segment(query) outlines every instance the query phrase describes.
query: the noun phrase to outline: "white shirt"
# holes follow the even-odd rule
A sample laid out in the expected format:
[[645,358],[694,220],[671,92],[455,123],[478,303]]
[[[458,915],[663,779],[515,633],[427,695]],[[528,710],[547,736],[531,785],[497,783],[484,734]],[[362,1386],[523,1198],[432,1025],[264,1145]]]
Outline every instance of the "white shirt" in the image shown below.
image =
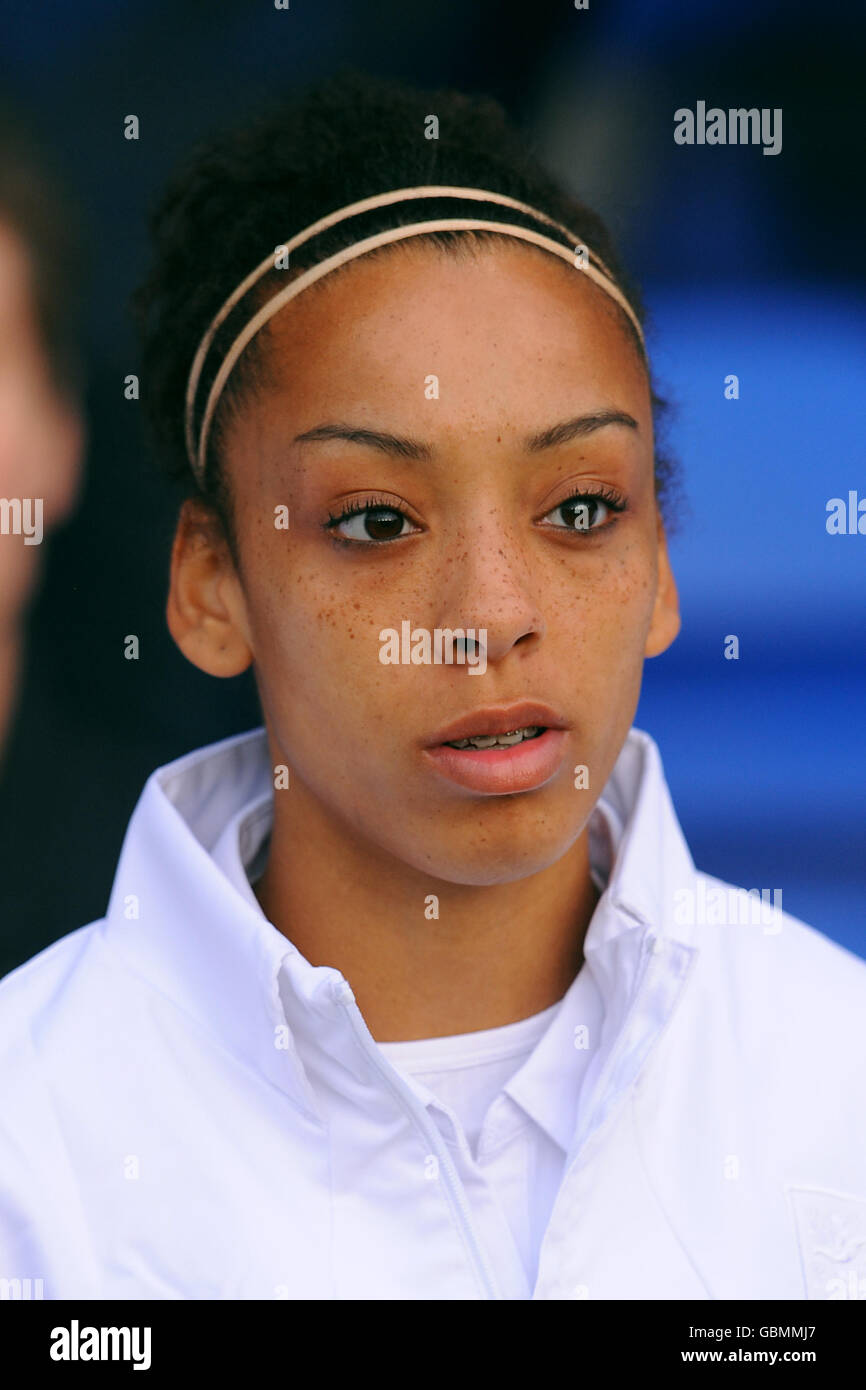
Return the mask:
[[493,1200],[474,1203],[474,1213],[481,1239],[492,1253],[506,1239],[498,1229],[500,1212],[516,1245],[527,1282],[516,1296],[528,1297],[535,1283],[540,1248],[562,1177],[567,1149],[574,1131],[579,1090],[590,1053],[574,1049],[575,1021],[589,1019],[589,1037],[598,1038],[602,1002],[588,972],[581,970],[563,1000],[539,1014],[500,1028],[438,1039],[379,1044],[387,1059],[412,1076],[421,1098],[434,1113],[441,1111],[440,1129],[449,1142],[468,1193],[478,1193],[486,1183]]
[[[467,1192],[481,1239],[497,1263],[506,1264],[516,1297],[528,1297],[535,1283],[539,1250],[562,1176],[567,1150],[574,1134],[580,1085],[601,1033],[603,1002],[589,971],[583,968],[560,1001],[540,1013],[505,1026],[461,1035],[377,1044],[387,1060],[402,1071],[448,1143]],[[226,824],[211,857],[255,910],[262,911],[252,888],[265,869],[274,805],[267,785]],[[622,826],[614,809],[601,799],[593,810],[588,833],[592,876],[600,892],[606,885]],[[513,1242],[526,1279],[516,1278]]]
[[[678,825],[652,738],[633,728],[602,795],[622,827],[610,876],[585,935],[584,968],[603,1004],[600,1035],[575,1086],[574,1047],[553,1048],[550,1076],[522,1086],[568,1011],[558,1009],[524,1064],[502,1085],[483,1116],[476,1163],[440,1099],[421,1098],[422,1084],[371,1038],[347,980],[333,966],[312,966],[261,913],[247,881],[235,886],[219,863],[221,836],[244,858],[250,817],[266,816],[269,751],[261,729],[196,751],[151,775],[129,824],[106,917],[64,937],[0,982],[0,1297],[41,1278],[45,1298],[534,1299],[866,1298],[866,963],[784,912],[753,925],[733,916],[726,886],[695,869]],[[505,1112],[525,1112],[566,1150],[551,1211],[511,1227],[516,1206],[483,1158],[485,1136]],[[545,1224],[533,1279],[533,1219]],[[506,1165],[518,1175],[528,1158]]]

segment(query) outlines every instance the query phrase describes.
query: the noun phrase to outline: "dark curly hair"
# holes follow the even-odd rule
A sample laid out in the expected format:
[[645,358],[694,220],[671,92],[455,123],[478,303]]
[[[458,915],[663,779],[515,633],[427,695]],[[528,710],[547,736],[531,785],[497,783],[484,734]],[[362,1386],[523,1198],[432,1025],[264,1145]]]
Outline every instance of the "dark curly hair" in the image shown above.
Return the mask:
[[[289,98],[273,103],[252,120],[201,142],[172,177],[150,221],[155,257],[150,273],[132,295],[132,309],[141,337],[142,400],[165,472],[183,484],[187,495],[203,497],[216,511],[234,549],[232,510],[221,464],[221,446],[227,421],[266,378],[266,332],[253,337],[226,383],[212,424],[202,485],[195,482],[184,443],[184,399],[191,364],[204,331],[225,299],[270,250],[330,211],[390,188],[437,183],[483,187],[520,199],[566,225],[604,261],[643,324],[646,316],[637,287],[626,278],[602,219],[556,185],[512,126],[498,101],[448,89],[422,90],[349,67]],[[417,206],[396,205],[356,216],[325,231],[292,254],[292,273],[277,269],[265,275],[253,295],[260,304],[295,275],[367,234],[417,219]],[[230,314],[214,341],[196,399],[200,410],[222,353],[240,329]],[[657,450],[655,465],[656,493],[664,513],[677,482],[677,467]],[[467,201],[426,199],[424,216],[478,216],[478,205]],[[427,234],[427,239],[455,251],[461,238],[501,238],[499,232],[443,232]],[[657,433],[667,404],[650,384]],[[425,121],[432,114],[439,119],[438,139],[424,138]],[[617,309],[635,345],[638,341],[627,316]],[[509,210],[508,217],[536,227],[533,221]]]

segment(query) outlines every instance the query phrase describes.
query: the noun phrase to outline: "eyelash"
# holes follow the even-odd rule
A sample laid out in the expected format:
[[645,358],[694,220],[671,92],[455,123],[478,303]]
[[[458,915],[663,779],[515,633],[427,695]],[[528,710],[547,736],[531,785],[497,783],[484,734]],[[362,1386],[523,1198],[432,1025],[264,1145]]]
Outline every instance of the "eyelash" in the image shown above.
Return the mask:
[[[573,502],[583,503],[601,500],[613,514],[624,513],[628,508],[627,499],[614,489],[605,485],[599,485],[590,490],[573,492],[549,509],[545,516]],[[587,535],[605,530],[615,522],[615,515],[613,520],[596,527],[591,527],[584,531],[562,527],[553,528],[565,530],[568,534]]]
[[343,522],[366,512],[379,509],[391,512],[411,520],[401,509],[381,497],[369,496],[363,502],[346,505],[339,514],[329,513],[329,518],[325,526],[332,534],[332,539],[335,544],[348,547],[380,547],[391,543],[390,541],[356,540],[338,535],[335,528]]
[[[356,548],[360,547],[379,548],[391,544],[394,540],[407,539],[407,536],[394,537],[387,540],[357,540],[338,535],[335,529],[342,523],[368,511],[383,510],[398,515],[411,522],[411,518],[397,506],[382,497],[370,496],[362,501],[345,506],[338,514],[329,512],[325,528],[332,533],[332,539],[335,544]],[[571,493],[549,509],[547,515],[573,502],[584,502],[601,501],[615,514],[625,512],[628,508],[627,500],[612,488],[602,485],[590,491]],[[550,529],[563,530],[566,534],[587,535],[606,529],[614,523],[608,522],[598,527],[591,527],[583,532],[565,527],[553,527]]]

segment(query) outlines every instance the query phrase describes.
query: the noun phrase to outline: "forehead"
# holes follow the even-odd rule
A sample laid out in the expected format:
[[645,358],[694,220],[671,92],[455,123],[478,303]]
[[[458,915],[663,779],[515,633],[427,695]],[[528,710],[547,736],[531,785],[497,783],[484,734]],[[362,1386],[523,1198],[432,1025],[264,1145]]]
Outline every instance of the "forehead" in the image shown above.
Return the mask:
[[267,384],[257,401],[265,409],[307,413],[340,407],[370,417],[383,406],[412,413],[424,399],[425,384],[435,377],[442,417],[492,413],[501,422],[503,408],[516,408],[533,416],[566,400],[575,406],[612,405],[648,415],[649,387],[645,369],[620,309],[580,271],[549,253],[516,241],[485,241],[451,250],[413,238],[356,260],[301,293],[267,323],[258,349]]

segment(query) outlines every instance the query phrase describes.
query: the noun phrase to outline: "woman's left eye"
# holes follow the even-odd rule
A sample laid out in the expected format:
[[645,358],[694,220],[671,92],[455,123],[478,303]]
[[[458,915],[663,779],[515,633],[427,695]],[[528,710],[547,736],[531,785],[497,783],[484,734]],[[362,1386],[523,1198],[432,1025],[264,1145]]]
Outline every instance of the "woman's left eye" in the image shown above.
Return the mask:
[[608,514],[624,510],[624,506],[610,498],[595,494],[576,494],[557,505],[543,520],[558,516],[559,521],[550,523],[558,528],[580,533],[602,529],[610,522]]
[[[348,510],[339,516],[331,516],[328,525],[341,539],[364,543],[386,542],[411,533],[412,524],[405,514],[392,507],[378,505]],[[405,525],[410,530],[403,530]]]

